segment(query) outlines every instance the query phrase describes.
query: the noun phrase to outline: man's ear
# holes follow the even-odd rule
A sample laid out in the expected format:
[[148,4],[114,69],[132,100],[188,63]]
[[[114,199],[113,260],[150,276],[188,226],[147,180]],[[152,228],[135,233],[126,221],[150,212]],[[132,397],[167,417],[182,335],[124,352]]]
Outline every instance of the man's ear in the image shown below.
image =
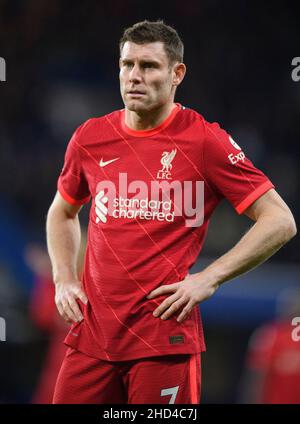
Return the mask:
[[186,67],[184,63],[178,63],[174,65],[173,70],[173,84],[174,86],[178,86],[182,81],[183,80],[186,73]]

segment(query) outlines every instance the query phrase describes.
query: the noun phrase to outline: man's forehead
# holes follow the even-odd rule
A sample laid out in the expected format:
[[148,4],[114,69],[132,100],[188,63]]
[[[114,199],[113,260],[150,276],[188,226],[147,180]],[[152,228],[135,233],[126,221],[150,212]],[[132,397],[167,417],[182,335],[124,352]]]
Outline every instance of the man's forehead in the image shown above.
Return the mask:
[[121,59],[128,59],[151,60],[156,60],[163,61],[168,59],[164,48],[164,44],[161,42],[154,42],[142,44],[138,44],[128,41],[126,41],[121,52]]

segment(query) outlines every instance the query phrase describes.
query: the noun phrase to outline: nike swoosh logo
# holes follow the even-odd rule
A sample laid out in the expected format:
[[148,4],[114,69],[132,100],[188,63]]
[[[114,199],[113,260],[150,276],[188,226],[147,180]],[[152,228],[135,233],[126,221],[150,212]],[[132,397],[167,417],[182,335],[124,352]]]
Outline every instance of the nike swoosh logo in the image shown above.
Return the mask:
[[103,161],[103,159],[102,157],[99,163],[100,167],[103,167],[119,159],[119,157],[108,161]]

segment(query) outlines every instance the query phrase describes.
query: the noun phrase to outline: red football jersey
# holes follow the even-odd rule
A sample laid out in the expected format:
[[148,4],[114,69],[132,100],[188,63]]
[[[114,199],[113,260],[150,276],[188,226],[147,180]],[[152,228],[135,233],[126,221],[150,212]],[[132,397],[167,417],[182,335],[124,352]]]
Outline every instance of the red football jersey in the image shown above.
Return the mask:
[[278,404],[292,404],[290,403],[300,404],[300,342],[293,340],[292,333],[293,328],[290,321],[275,321],[266,324],[256,330],[252,335],[247,356],[247,364],[248,368],[260,372],[263,376],[263,383],[257,403]]
[[164,300],[165,295],[149,300],[145,297],[156,287],[184,280],[200,252],[205,238],[210,216],[222,198],[226,197],[239,214],[259,197],[273,186],[266,176],[249,161],[241,149],[217,123],[210,124],[196,112],[176,104],[168,118],[156,128],[144,131],[136,131],[125,126],[125,109],[116,111],[102,117],[88,120],[77,129],[69,143],[66,153],[64,166],[58,181],[58,190],[65,200],[72,204],[85,204],[92,198],[89,221],[88,239],[83,282],[89,301],[84,308],[84,321],[73,324],[65,343],[87,354],[102,359],[115,361],[170,354],[197,353],[206,350],[199,308],[195,307],[189,317],[179,324],[176,319],[181,311],[167,320],[153,317],[152,312]]

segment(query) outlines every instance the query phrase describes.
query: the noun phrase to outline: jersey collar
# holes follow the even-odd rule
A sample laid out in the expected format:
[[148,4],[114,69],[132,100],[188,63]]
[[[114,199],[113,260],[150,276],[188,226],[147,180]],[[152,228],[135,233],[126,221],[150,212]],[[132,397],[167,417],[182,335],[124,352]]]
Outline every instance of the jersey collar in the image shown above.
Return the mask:
[[121,121],[122,129],[128,134],[135,137],[148,137],[156,134],[160,132],[168,126],[173,120],[181,108],[181,104],[177,103],[175,103],[176,107],[174,107],[168,117],[158,126],[157,127],[146,130],[134,130],[128,127],[125,123],[125,109],[121,109]]

